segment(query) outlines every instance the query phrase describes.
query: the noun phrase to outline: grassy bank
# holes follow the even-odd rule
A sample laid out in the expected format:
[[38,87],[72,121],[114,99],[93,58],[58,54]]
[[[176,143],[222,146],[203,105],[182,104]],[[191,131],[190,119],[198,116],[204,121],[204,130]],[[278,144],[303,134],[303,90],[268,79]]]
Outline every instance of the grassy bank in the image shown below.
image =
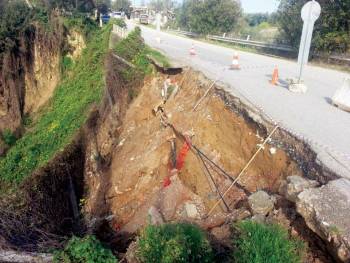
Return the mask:
[[72,139],[78,130],[86,120],[90,106],[101,99],[102,93],[104,87],[103,60],[108,48],[108,42],[111,29],[111,24],[100,30],[96,30],[91,33],[90,40],[81,56],[72,67],[63,77],[61,83],[56,89],[54,94],[48,105],[42,110],[42,114],[32,126],[31,131],[26,133],[22,138],[17,141],[4,158],[0,159],[0,179],[2,184],[14,186],[19,184],[29,175],[35,170],[47,164],[49,160],[53,158],[57,152],[62,151],[65,147]]
[[153,58],[165,67],[170,67],[170,62],[164,55],[158,51],[151,48],[145,44],[143,39],[141,36],[141,31],[139,27],[136,27],[126,38],[118,42],[115,47],[115,51],[118,55],[134,64],[136,67],[136,69],[128,69],[128,71],[123,73],[127,79],[134,75],[136,72],[144,74],[150,74],[152,71],[152,67],[148,58],[149,56]]

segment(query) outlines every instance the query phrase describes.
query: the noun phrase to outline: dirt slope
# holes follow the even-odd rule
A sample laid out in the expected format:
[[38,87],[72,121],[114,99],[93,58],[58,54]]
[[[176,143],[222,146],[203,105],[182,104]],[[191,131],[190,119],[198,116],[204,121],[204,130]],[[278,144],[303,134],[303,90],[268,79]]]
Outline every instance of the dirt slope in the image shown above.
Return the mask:
[[[98,189],[104,192],[106,208],[115,216],[113,224],[115,228],[131,232],[135,231],[147,222],[147,211],[152,205],[159,209],[166,220],[202,219],[219,198],[198,155],[191,150],[186,157],[184,168],[180,171],[178,176],[171,177],[171,185],[164,188],[164,180],[169,175],[170,143],[168,139],[175,133],[170,127],[164,127],[161,123],[159,117],[152,114],[152,109],[161,102],[161,89],[166,76],[160,76],[146,82],[139,95],[132,103],[127,111],[117,144],[112,156],[110,168],[103,177],[105,189]],[[179,92],[168,100],[164,108],[170,122],[181,132],[194,134],[191,141],[199,148],[212,160],[219,165],[233,177],[237,176],[263,140],[254,124],[246,123],[243,118],[230,111],[218,97],[212,96],[204,101],[196,112],[191,110],[204,91],[206,87],[199,88],[202,83],[196,73],[189,71],[171,78],[181,86]],[[233,188],[228,194],[225,199],[231,210],[250,193],[262,188],[276,193],[282,179],[291,174],[301,174],[296,165],[282,150],[278,149],[274,155],[269,152],[272,146],[268,145],[256,159],[240,182],[240,186]],[[209,168],[222,194],[232,182],[227,178],[215,172]],[[87,201],[87,211],[96,210],[96,186],[91,188],[90,195]],[[177,153],[181,149],[184,143],[180,138],[176,138]],[[217,211],[224,209],[223,205]]]

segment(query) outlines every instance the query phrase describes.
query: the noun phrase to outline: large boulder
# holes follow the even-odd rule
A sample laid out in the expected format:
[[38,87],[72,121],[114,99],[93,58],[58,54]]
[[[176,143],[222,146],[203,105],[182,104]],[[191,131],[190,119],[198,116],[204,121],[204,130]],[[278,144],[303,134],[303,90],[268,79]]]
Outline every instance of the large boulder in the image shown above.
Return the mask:
[[296,203],[298,213],[302,215],[308,227],[328,243],[330,252],[342,262],[350,262],[350,181],[344,178],[329,182],[328,184],[319,188],[308,189],[299,194]]
[[281,187],[281,192],[286,198],[287,199],[292,202],[296,202],[298,194],[307,189],[316,187],[319,185],[317,181],[309,180],[300,176],[288,176],[286,182]]
[[266,215],[274,209],[274,204],[275,206],[276,199],[268,194],[264,191],[258,191],[249,196],[248,200],[249,206],[254,216],[255,215]]

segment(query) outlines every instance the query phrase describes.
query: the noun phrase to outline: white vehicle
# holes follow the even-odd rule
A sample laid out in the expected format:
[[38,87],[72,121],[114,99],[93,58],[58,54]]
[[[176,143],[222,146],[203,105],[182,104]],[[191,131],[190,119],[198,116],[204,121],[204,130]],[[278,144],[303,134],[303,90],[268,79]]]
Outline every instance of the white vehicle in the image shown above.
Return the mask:
[[110,14],[112,18],[119,19],[123,19],[125,15],[124,12],[113,12]]

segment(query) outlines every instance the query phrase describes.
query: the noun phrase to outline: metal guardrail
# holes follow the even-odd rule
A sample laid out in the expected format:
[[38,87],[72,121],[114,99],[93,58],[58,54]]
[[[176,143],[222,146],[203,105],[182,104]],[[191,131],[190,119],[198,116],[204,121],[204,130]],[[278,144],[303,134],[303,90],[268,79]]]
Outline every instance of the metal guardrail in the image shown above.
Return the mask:
[[[292,47],[287,45],[270,43],[265,42],[248,40],[223,36],[213,35],[207,35],[206,38],[210,40],[220,41],[224,42],[231,43],[258,48],[269,49],[279,53],[279,55],[285,54],[285,55],[294,57],[298,51]],[[318,58],[332,62],[337,64],[346,65],[350,65],[350,57],[342,55],[331,55],[327,57],[320,55],[316,54],[312,54],[313,57]],[[200,36],[199,34],[191,32],[180,30],[173,30],[168,28],[168,31],[176,33],[195,38]]]
[[[213,35],[207,35],[206,38],[210,40],[214,40],[219,41],[233,43],[243,45],[260,48],[264,48],[277,50],[287,52],[297,52],[292,47],[285,45],[274,44],[265,42],[254,41],[235,38]],[[199,37],[200,35],[196,33],[180,30],[174,30],[168,29],[168,31],[169,31],[187,36],[194,37]]]
[[262,48],[266,48],[271,49],[288,52],[295,52],[295,49],[291,47],[286,45],[282,45],[264,42],[256,41],[246,40],[235,38],[226,37],[213,35],[207,35],[207,39],[221,41],[226,42],[255,47]]
[[126,28],[123,28],[115,24],[113,24],[113,33],[117,34],[120,38],[125,38],[127,36],[127,32]]
[[168,31],[180,34],[187,36],[194,37],[199,37],[200,35],[196,33],[185,31],[180,30],[176,30],[168,29]]

